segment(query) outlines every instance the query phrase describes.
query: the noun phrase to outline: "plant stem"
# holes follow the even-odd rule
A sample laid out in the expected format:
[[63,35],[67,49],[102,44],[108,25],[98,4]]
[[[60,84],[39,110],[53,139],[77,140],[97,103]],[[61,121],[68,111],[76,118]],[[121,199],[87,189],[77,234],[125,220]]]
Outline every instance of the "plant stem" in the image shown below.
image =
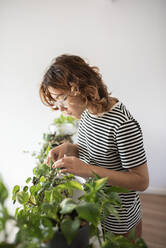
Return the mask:
[[100,233],[97,227],[97,235],[98,241],[100,245],[101,248],[102,246],[102,241],[101,243]]
[[29,199],[27,203],[29,203],[34,206],[36,206],[38,205],[34,203],[30,200]]

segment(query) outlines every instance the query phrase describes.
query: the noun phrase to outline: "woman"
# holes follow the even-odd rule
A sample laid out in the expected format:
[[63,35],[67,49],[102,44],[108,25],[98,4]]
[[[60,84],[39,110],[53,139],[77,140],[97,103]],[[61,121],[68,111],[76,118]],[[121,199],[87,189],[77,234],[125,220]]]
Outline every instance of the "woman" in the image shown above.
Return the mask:
[[[91,66],[78,56],[67,55],[57,57],[45,74],[40,87],[40,95],[42,102],[55,110],[59,110],[80,120],[78,134],[78,144],[72,144],[66,143],[51,150],[50,155],[46,160],[48,165],[51,156],[54,162],[53,168],[61,168],[61,173],[71,173],[86,178],[93,177],[93,171],[101,177],[107,177],[109,185],[114,185],[124,187],[132,191],[130,193],[120,194],[122,202],[122,208],[118,210],[120,220],[120,224],[115,217],[111,215],[107,218],[104,225],[106,229],[111,231],[116,234],[121,234],[127,237],[131,229],[135,227],[136,233],[136,238],[141,236],[142,225],[141,218],[140,200],[137,191],[143,191],[148,187],[149,181],[146,157],[143,145],[142,133],[138,123],[126,108],[123,103],[109,94],[100,74],[99,75],[98,68]],[[79,154],[77,158],[76,154]]]

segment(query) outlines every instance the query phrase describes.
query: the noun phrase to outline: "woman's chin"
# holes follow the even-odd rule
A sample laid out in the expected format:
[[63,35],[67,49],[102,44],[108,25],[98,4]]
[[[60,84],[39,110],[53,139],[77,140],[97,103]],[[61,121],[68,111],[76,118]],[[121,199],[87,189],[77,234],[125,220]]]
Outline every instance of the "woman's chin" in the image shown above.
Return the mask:
[[63,114],[66,116],[71,116],[78,120],[80,120],[81,116],[77,115],[73,114],[75,113],[69,112],[65,112],[64,110]]
[[72,113],[70,112],[71,113],[67,112],[64,111],[63,114],[66,116],[73,116],[74,117]]

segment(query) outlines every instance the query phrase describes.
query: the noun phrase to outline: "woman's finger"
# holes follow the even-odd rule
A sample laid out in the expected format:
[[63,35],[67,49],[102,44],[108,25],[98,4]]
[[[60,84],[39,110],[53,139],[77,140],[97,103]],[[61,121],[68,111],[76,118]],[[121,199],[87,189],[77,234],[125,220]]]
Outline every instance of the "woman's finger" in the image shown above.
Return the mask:
[[47,155],[47,157],[44,161],[44,162],[48,167],[49,165],[49,157]]
[[72,163],[73,162],[73,158],[76,158],[73,156],[68,156],[65,154],[64,153],[63,161],[67,163]]
[[66,167],[63,165],[65,165],[63,161],[61,160],[63,159],[60,159],[54,163],[52,167],[55,168],[59,168]]
[[54,163],[57,159],[58,157],[58,155],[55,150],[56,149],[52,149],[50,152],[50,156],[52,159]]
[[68,169],[61,169],[60,172],[65,174],[66,173],[70,173]]

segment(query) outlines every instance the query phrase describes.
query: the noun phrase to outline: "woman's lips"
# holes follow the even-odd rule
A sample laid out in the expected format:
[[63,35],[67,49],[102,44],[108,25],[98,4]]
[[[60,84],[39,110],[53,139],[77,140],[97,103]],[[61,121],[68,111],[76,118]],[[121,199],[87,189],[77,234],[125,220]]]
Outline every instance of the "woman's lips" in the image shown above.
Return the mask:
[[71,115],[73,113],[64,111],[64,114],[67,115]]

